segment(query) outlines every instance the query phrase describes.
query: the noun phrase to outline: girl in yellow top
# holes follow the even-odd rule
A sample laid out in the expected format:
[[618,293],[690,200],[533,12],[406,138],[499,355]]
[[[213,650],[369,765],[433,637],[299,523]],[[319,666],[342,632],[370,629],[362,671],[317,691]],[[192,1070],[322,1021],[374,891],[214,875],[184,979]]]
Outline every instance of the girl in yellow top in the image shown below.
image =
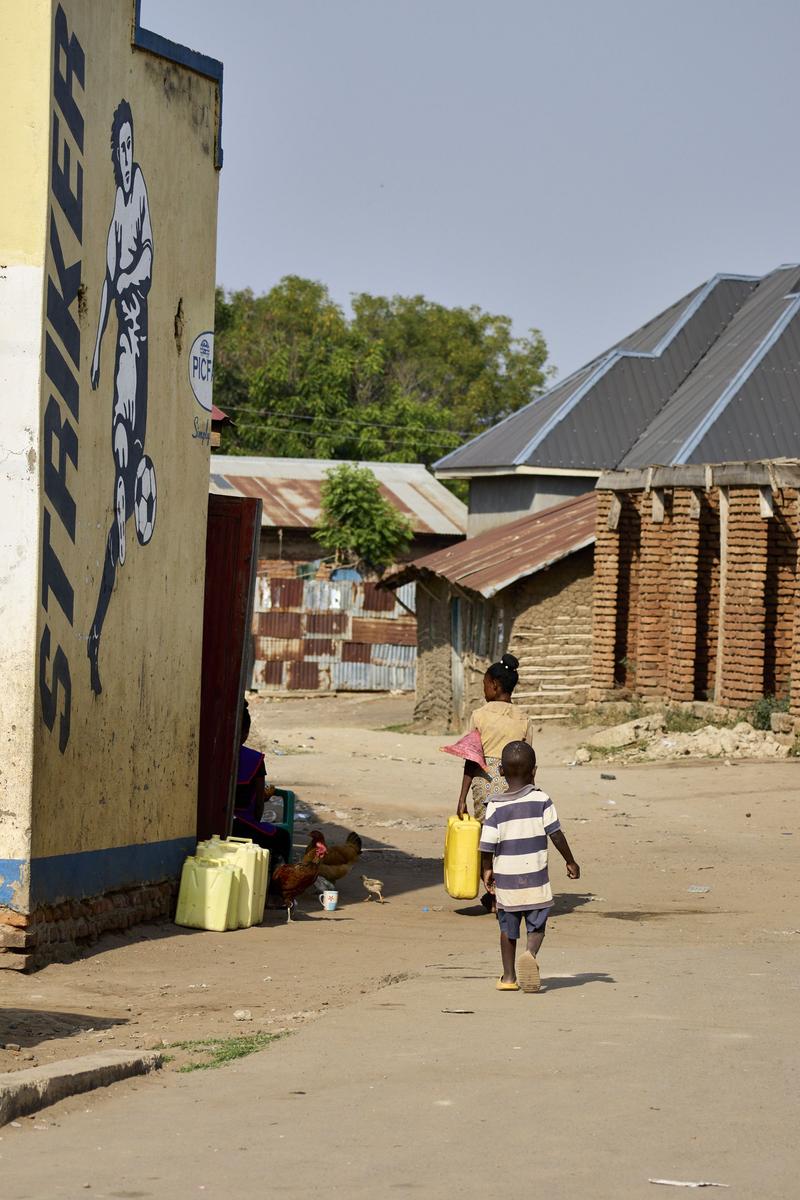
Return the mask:
[[466,761],[457,808],[459,819],[467,812],[467,796],[471,785],[473,800],[473,815],[478,820],[483,821],[489,798],[507,791],[506,782],[499,770],[503,746],[512,741],[524,741],[532,745],[531,724],[526,715],[512,703],[512,694],[519,681],[518,669],[519,663],[515,656],[505,653],[498,662],[489,667],[484,676],[483,685],[486,704],[472,713],[470,728],[479,731],[488,770],[484,771],[477,764]]

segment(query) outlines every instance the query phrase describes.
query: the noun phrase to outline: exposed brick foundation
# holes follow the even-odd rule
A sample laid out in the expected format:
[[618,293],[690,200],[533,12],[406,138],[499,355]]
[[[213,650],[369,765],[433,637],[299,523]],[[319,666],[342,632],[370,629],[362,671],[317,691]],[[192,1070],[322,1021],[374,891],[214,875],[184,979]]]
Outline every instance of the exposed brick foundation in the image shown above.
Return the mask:
[[38,967],[52,961],[72,956],[81,946],[93,943],[102,933],[127,929],[136,924],[173,916],[178,881],[167,881],[156,884],[139,886],[80,901],[68,901],[52,906],[42,906],[30,914],[20,914],[6,908],[0,908],[0,968],[23,970]]

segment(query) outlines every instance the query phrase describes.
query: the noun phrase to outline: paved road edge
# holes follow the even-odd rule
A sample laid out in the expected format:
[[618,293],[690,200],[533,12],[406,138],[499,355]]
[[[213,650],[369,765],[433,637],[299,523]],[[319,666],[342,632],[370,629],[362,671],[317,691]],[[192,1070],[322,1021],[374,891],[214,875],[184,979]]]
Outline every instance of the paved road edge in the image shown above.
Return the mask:
[[66,1061],[0,1075],[0,1127],[20,1116],[28,1115],[71,1096],[94,1090],[133,1076],[146,1074],[161,1067],[164,1056],[157,1052],[132,1054],[121,1051],[107,1051]]

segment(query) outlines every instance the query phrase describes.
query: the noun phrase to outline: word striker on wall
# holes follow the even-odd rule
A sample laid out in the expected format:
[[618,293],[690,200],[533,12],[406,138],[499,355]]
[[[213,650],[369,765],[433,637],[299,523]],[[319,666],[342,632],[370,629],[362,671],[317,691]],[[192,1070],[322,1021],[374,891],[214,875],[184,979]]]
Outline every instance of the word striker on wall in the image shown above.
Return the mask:
[[[45,374],[51,389],[43,416],[43,469],[44,481],[40,597],[44,610],[50,615],[50,600],[53,596],[71,627],[74,619],[74,590],[52,539],[54,513],[73,545],[76,531],[76,504],[67,482],[67,460],[78,469],[78,435],[70,417],[79,422],[80,328],[70,310],[78,297],[82,267],[84,118],[75,95],[75,81],[84,89],[85,54],[75,35],[69,33],[66,16],[60,3],[54,15],[54,46],[51,175],[51,197],[48,235],[52,261],[47,283],[45,351]],[[38,679],[43,721],[52,732],[60,709],[58,743],[62,754],[69,741],[72,687],[69,659],[60,643],[51,658],[51,629],[46,622],[40,641]],[[61,239],[70,229],[77,243],[77,257],[67,266]],[[74,175],[72,144],[75,149]]]

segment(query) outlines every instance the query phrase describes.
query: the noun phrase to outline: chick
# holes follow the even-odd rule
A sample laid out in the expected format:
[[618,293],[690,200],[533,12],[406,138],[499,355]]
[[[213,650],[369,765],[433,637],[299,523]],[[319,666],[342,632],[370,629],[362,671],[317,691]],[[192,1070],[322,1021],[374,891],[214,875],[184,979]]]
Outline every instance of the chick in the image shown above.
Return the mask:
[[382,881],[362,875],[361,878],[368,895],[364,898],[365,902],[370,900],[374,894],[383,905],[384,901],[382,894],[383,884]]

